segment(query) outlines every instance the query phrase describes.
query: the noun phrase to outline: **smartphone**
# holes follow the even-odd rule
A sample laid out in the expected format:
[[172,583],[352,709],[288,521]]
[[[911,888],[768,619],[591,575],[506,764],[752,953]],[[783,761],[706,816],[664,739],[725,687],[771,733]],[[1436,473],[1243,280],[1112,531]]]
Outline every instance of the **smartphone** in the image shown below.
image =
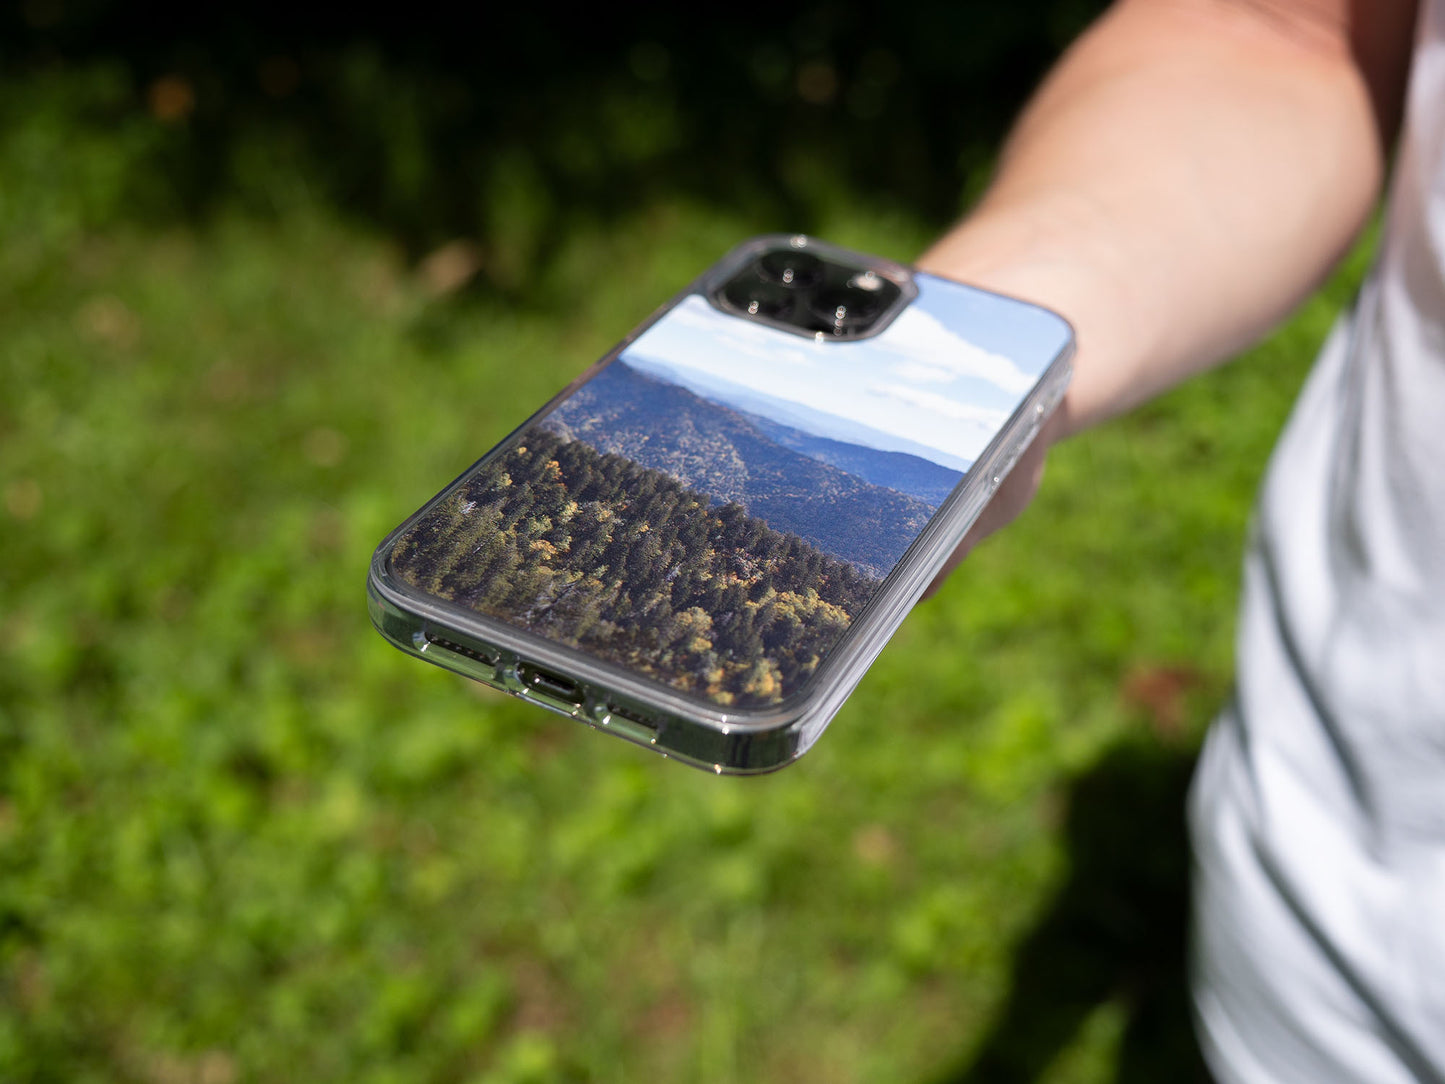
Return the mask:
[[372,557],[368,586],[371,620],[401,650],[602,730],[718,773],[762,772],[790,763],[812,745],[939,570],[1064,393],[1074,344],[1068,322],[1044,308],[800,236],[778,235],[751,239],[730,252],[390,534]]

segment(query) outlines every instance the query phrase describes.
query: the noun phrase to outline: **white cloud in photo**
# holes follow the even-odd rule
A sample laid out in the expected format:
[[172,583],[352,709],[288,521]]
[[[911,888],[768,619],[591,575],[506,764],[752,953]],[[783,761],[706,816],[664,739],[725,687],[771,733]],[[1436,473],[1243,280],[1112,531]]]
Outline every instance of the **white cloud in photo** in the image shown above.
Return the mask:
[[[985,350],[944,326],[936,317],[914,304],[905,309],[883,334],[888,352],[903,359],[906,364],[924,364],[933,369],[943,369],[957,376],[982,380],[1010,393],[1022,396],[1032,388],[1037,378],[1019,368],[1017,364],[1005,356]],[[900,370],[900,378],[907,379]]]
[[[628,352],[684,377],[688,373],[737,386],[862,426],[880,436],[879,447],[915,451],[921,446],[935,448],[953,461],[975,459],[1037,379],[1010,359],[968,340],[926,309],[958,301],[950,292],[931,299],[925,293],[878,335],[860,340],[820,342],[715,310],[700,294],[689,296],[637,339]],[[978,312],[961,310],[953,315],[979,330],[985,341],[1001,341],[999,327],[987,322],[997,310],[987,305]]]
[[965,422],[987,427],[992,431],[1008,420],[1009,412],[997,409],[964,402],[923,389],[893,384],[875,384],[868,390],[876,395],[893,399],[940,418],[958,422]]
[[945,368],[914,361],[903,361],[894,365],[891,375],[909,384],[937,384],[950,383],[956,379],[956,374]]

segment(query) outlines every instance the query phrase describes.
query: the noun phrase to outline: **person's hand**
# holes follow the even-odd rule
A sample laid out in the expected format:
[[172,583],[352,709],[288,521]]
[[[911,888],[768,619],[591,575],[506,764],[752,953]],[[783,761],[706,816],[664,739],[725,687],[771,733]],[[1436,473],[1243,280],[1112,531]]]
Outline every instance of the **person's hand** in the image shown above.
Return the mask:
[[1054,439],[1055,422],[1061,417],[1057,412],[1021,456],[939,574],[935,578],[924,593],[923,598],[930,598],[979,542],[1016,519],[1034,498],[1042,479],[1046,457]]

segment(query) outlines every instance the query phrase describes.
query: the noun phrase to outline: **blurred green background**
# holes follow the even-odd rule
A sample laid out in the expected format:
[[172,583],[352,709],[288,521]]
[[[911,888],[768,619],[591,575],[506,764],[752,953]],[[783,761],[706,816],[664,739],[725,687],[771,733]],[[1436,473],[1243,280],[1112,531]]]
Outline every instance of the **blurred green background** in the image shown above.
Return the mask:
[[1359,276],[1361,253],[1288,326],[1237,363],[1055,453],[1039,502],[913,614],[814,751],[780,775],[714,779],[404,658],[370,630],[363,601],[367,558],[385,532],[740,237],[793,229],[907,261],[982,189],[999,138],[1035,78],[1099,5],[1082,0],[878,7],[831,2],[695,16],[658,4],[567,20],[554,9],[466,15],[359,6],[345,15],[31,0],[0,15],[0,1061],[3,1081],[245,1082],[860,1081],[1158,1081],[1192,1074],[1182,959],[1187,863],[1179,806],[1202,728],[1228,691],[1236,575],[1254,484],[1314,349]]

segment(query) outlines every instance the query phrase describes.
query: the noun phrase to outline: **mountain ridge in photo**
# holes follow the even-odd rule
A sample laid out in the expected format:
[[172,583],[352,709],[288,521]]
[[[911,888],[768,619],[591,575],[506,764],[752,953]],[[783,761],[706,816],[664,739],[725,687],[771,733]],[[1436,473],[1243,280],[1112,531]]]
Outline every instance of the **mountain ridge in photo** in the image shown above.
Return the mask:
[[952,455],[932,446],[855,421],[700,370],[682,367],[634,348],[626,353],[623,359],[631,368],[689,389],[701,397],[746,414],[752,414],[778,425],[788,426],[813,437],[861,447],[870,451],[889,452],[912,457],[954,474],[953,485],[972,465],[972,460]]
[[[540,423],[547,430],[668,474],[719,503],[735,502],[776,530],[791,533],[877,577],[887,575],[927,522],[938,502],[871,479],[888,478],[934,495],[943,484],[923,467],[923,487],[915,457],[820,438],[745,413],[703,397],[678,384],[641,371],[619,360],[612,363]],[[857,467],[853,472],[787,444],[792,443],[820,449]]]

